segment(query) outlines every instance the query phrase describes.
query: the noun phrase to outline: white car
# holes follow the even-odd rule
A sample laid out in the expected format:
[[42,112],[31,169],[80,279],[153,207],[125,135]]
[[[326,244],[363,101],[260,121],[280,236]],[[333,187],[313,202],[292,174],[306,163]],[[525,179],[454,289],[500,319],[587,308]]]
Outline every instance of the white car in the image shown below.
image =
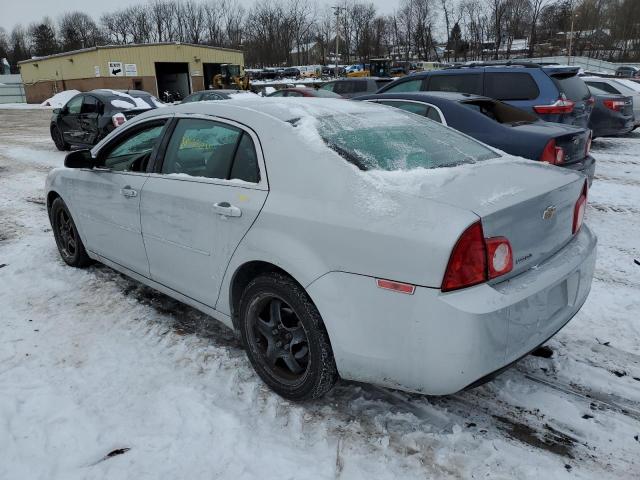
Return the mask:
[[480,383],[549,339],[577,313],[590,291],[596,253],[596,238],[583,222],[587,193],[587,181],[581,173],[507,156],[448,127],[402,110],[363,102],[323,99],[282,98],[191,103],[160,109],[135,117],[90,150],[70,152],[63,168],[52,170],[46,182],[47,205],[60,256],[71,266],[82,267],[96,260],[211,315],[240,333],[249,358],[260,377],[281,396],[297,400],[322,396],[339,377],[428,394],[449,394]]

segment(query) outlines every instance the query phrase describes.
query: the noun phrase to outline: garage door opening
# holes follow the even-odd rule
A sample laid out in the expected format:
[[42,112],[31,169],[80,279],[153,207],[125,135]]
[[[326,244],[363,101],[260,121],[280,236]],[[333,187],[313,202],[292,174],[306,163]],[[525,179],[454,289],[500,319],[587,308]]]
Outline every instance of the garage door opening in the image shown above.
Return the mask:
[[166,97],[167,92],[173,97],[183,98],[191,93],[191,87],[189,79],[189,72],[188,63],[155,62],[155,67],[158,90],[158,95],[162,98]]

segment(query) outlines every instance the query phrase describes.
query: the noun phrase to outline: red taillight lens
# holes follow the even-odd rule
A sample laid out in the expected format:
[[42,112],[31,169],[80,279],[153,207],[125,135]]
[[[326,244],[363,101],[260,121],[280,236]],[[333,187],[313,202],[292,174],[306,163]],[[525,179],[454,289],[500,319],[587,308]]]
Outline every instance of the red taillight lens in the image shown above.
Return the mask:
[[382,279],[376,279],[376,283],[378,287],[383,289],[390,290],[401,293],[409,294],[413,294],[415,291],[415,285],[398,282]]
[[624,108],[625,104],[625,102],[624,101],[614,100],[603,100],[603,103],[605,107],[611,110],[616,111],[620,111]]
[[550,105],[541,105],[533,107],[534,111],[539,114],[564,114],[571,113],[575,107],[575,103],[573,101],[566,99],[563,94],[557,101]]
[[478,284],[487,280],[487,260],[486,249],[481,222],[478,221],[466,229],[457,242],[451,254],[441,288],[443,292],[454,290]]
[[573,234],[576,234],[580,229],[582,225],[586,208],[588,191],[588,185],[586,181],[585,182],[582,191],[574,207],[573,225],[572,230]]
[[551,139],[546,145],[544,149],[540,158],[540,161],[556,165],[560,164],[564,162],[564,151],[562,147],[557,147],[554,139]]
[[120,113],[117,113],[112,116],[112,122],[115,128],[125,123],[127,119],[126,118],[124,114]]
[[486,243],[488,262],[488,278],[492,279],[509,272],[513,269],[513,257],[511,245],[505,237],[495,237],[493,238],[486,239]]

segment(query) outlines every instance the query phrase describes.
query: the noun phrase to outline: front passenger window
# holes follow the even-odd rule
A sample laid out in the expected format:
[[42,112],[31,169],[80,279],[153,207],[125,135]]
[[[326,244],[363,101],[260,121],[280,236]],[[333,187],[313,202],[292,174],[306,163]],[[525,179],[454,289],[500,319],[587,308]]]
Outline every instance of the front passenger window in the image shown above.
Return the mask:
[[79,114],[81,111],[81,109],[83,101],[83,95],[79,95],[73,98],[67,103],[66,108],[68,114]]

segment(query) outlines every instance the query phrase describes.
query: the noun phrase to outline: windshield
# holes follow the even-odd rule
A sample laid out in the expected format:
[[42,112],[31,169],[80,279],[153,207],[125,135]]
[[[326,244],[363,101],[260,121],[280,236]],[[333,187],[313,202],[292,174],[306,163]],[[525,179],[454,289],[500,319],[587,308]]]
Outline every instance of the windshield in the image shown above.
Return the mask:
[[420,168],[427,169],[459,165],[499,157],[496,153],[478,142],[436,122],[414,114],[392,109],[388,111],[371,111],[339,116],[335,115],[320,117],[318,130],[325,143],[346,160],[352,163],[362,170],[406,170]]

